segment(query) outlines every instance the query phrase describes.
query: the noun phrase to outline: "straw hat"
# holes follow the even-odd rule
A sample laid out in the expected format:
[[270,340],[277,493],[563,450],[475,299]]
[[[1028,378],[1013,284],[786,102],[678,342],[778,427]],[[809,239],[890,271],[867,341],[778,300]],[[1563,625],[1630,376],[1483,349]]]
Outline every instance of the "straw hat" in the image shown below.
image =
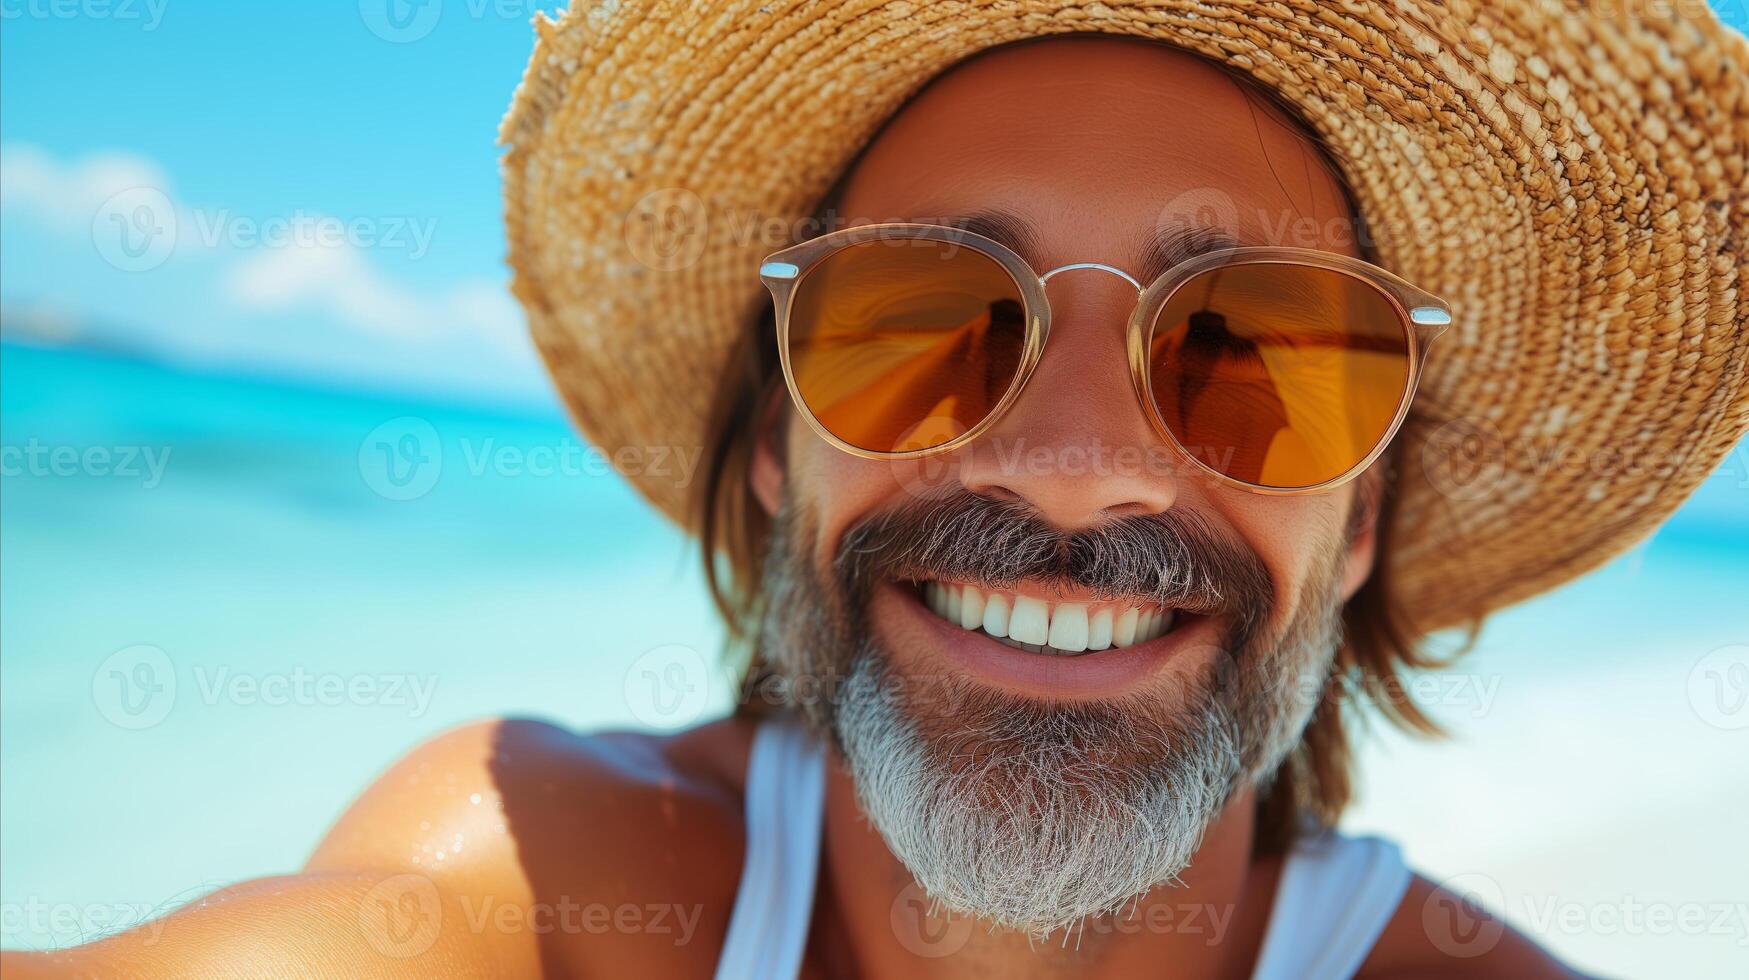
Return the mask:
[[[1749,46],[1697,0],[1656,3],[1444,0],[1003,0],[999,2],[578,0],[555,21],[537,18],[538,44],[502,128],[509,258],[536,343],[584,432],[603,448],[668,447],[696,452],[728,345],[768,301],[755,274],[760,258],[780,246],[748,224],[773,218],[786,228],[810,214],[849,159],[912,92],[960,59],[993,45],[1048,33],[1098,32],[1158,39],[1223,62],[1283,97],[1324,140],[1376,236],[1381,264],[1452,302],[1457,321],[1437,345],[1418,403],[1437,414],[1399,437],[1399,502],[1388,560],[1406,606],[1424,630],[1456,625],[1577,576],[1645,537],[1731,450],[1749,423]],[[680,471],[649,458],[632,480],[666,514],[685,520]]]

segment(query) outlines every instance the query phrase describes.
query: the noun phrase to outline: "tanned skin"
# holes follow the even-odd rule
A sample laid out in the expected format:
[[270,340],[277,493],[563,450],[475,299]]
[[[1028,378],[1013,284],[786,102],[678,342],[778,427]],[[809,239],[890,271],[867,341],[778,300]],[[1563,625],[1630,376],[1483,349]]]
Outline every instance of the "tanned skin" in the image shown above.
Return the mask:
[[[146,927],[60,953],[5,955],[8,978],[82,974],[164,976],[711,976],[730,918],[744,854],[743,785],[753,723],[736,717],[667,737],[629,734],[580,735],[530,721],[487,721],[432,739],[385,773],[339,819],[300,873],[232,886]],[[1341,185],[1311,140],[1217,68],[1166,47],[1114,39],[1059,38],[998,49],[950,71],[899,112],[860,159],[845,188],[841,213],[859,220],[938,220],[985,210],[1011,211],[1034,230],[1027,258],[1038,270],[1089,260],[1142,273],[1142,245],[1168,207],[1227,201],[1243,241],[1359,253]],[[820,879],[804,976],[921,979],[986,975],[1017,978],[1247,977],[1257,957],[1282,861],[1253,856],[1254,797],[1243,794],[1216,820],[1180,886],[1143,895],[1136,909],[1197,904],[1225,911],[1218,941],[1210,928],[1089,932],[1076,949],[976,927],[956,954],[928,959],[907,948],[892,920],[909,876],[860,812],[849,774],[831,763]],[[957,462],[958,479],[975,492],[1022,499],[1064,529],[1167,508],[1190,508],[1251,546],[1273,576],[1282,622],[1294,613],[1313,571],[1356,505],[1359,481],[1324,495],[1264,496],[1189,477],[1014,472],[973,446]],[[1081,269],[1050,280],[1054,333],[1027,392],[991,435],[1042,447],[1160,446],[1130,387],[1122,337],[1136,291],[1109,273]],[[753,491],[769,510],[796,494],[819,518],[820,567],[848,525],[905,499],[905,467],[848,456],[820,440],[780,405],[753,467]],[[1500,926],[1418,878],[1360,972],[1362,977],[1560,977],[1572,974],[1510,928],[1479,956],[1448,956],[1423,920],[1434,903],[1485,930]],[[1373,569],[1375,538],[1368,522],[1346,547],[1343,593],[1351,596]],[[585,906],[640,923],[623,929],[563,911]]]

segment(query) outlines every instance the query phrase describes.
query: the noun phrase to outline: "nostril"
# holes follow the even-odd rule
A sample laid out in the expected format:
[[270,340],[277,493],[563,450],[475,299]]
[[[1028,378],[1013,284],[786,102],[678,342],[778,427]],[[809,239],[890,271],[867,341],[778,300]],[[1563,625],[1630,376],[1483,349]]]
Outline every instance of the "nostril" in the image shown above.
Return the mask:
[[1005,504],[1022,504],[1026,502],[1026,498],[1021,494],[999,484],[986,484],[976,487],[967,487],[971,490],[981,496],[987,497]]
[[1156,509],[1141,501],[1134,501],[1107,507],[1101,512],[1103,516],[1113,519],[1147,516],[1158,512]]

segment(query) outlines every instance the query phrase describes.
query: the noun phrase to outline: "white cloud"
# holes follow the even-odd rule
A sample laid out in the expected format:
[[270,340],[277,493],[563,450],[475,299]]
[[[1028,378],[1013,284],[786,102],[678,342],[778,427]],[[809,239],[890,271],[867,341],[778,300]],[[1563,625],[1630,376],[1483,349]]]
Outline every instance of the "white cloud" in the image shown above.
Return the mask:
[[90,235],[93,219],[108,199],[123,191],[144,187],[170,193],[168,175],[153,161],[135,154],[113,151],[89,155],[72,164],[63,164],[42,148],[25,142],[0,145],[0,205],[9,217],[20,214],[28,215],[53,232],[64,235]]
[[[542,374],[517,306],[502,279],[487,275],[431,284],[417,277],[438,222],[435,215],[416,220],[384,216],[353,216],[344,220],[302,208],[285,215],[236,214],[226,206],[175,200],[165,168],[140,155],[110,151],[68,161],[32,144],[13,143],[0,148],[0,199],[5,209],[6,277],[3,283],[9,327],[22,328],[41,319],[25,313],[55,298],[54,331],[32,331],[44,336],[81,337],[89,324],[105,337],[185,362],[367,382],[374,377],[390,387],[505,393],[521,399],[540,389]],[[106,253],[118,193],[149,187],[160,196],[151,216],[171,229],[169,249],[138,261],[132,253]],[[140,208],[127,195],[123,217],[132,217]]]
[[224,294],[241,309],[252,312],[281,313],[303,311],[323,312],[343,324],[374,334],[413,339],[472,332],[496,345],[509,341],[526,347],[520,311],[501,283],[477,281],[461,283],[432,297],[421,294],[384,276],[355,245],[295,243],[254,251],[232,266],[224,278]]

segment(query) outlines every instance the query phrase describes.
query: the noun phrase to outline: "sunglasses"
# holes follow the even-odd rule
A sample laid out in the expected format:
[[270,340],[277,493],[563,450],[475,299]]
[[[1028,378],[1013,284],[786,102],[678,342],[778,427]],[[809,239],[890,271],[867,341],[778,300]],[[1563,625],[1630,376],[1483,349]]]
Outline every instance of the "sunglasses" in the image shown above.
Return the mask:
[[1071,269],[1096,268],[1123,278],[1140,293],[1126,332],[1134,392],[1155,428],[1170,445],[1223,482],[1267,494],[1330,490],[1360,473],[1382,453],[1407,414],[1430,342],[1452,321],[1448,305],[1380,267],[1347,256],[1296,247],[1236,247],[1207,252],[1178,263],[1145,287],[1128,273],[1101,263],[1073,263],[1039,274],[1006,245],[968,230],[928,224],[888,223],[842,229],[771,254],[759,272],[774,300],[779,355],[790,394],[805,420],[828,442],[856,456],[886,460],[921,457],[960,449],[991,429],[1021,395],[1050,337],[1051,313],[1044,286],[1051,277]]

